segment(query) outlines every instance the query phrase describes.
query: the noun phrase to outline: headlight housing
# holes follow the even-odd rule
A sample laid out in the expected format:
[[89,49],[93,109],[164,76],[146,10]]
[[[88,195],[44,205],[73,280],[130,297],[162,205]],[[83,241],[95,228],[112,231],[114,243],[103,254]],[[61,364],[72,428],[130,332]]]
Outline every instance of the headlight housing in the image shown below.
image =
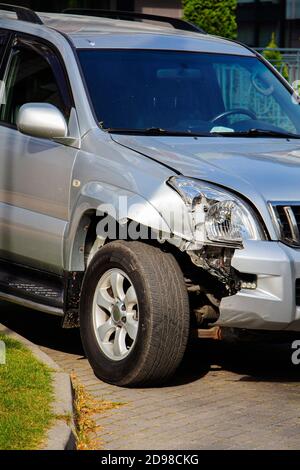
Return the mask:
[[258,220],[252,208],[246,204],[243,200],[228,191],[211,184],[190,178],[177,176],[179,177],[172,177],[169,181],[170,186],[177,191],[186,205],[194,215],[195,225],[195,231],[200,226],[204,231],[204,235],[207,241],[234,246],[241,246],[244,240],[260,240],[265,238],[264,233]]

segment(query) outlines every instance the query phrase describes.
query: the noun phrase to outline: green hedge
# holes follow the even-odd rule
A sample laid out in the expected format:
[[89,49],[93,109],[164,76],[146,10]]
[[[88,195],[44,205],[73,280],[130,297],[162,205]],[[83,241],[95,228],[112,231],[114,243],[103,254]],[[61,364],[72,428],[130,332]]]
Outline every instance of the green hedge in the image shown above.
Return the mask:
[[237,0],[183,0],[183,5],[184,19],[197,25],[210,34],[220,36],[227,38],[234,39],[237,37],[237,31],[236,14]]
[[286,80],[290,79],[289,78],[289,74],[287,65],[283,62],[281,53],[278,49],[278,46],[275,39],[275,33],[272,33],[271,39],[265,50],[263,51],[262,55],[281,73]]

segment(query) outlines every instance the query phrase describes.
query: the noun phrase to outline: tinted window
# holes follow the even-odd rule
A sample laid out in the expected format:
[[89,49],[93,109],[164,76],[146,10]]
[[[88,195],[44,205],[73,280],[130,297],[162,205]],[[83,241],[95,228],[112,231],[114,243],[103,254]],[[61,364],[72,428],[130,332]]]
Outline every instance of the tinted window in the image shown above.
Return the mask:
[[206,133],[221,132],[246,132],[254,128],[279,132],[300,133],[300,106],[293,101],[290,91],[283,85],[267,66],[255,57],[188,52],[141,50],[82,50],[78,52],[99,124],[105,129],[141,130],[152,128],[158,128],[170,131]]
[[62,111],[66,116],[67,112],[54,71],[56,65],[56,61],[52,53],[48,48],[44,47],[40,50],[37,48],[20,45],[13,48],[11,57],[5,79],[5,103],[1,107],[1,121],[14,125],[16,122],[17,115],[20,108],[23,104],[40,102],[52,104]]
[[[274,126],[290,132],[295,133],[297,129],[285,110],[284,106],[280,105],[285,89],[276,81],[268,70],[257,60],[258,66],[251,68],[244,66],[242,62],[235,65],[230,63],[223,62],[214,64],[214,73],[216,73],[225,108],[225,111],[240,108],[254,112],[258,121],[270,124],[270,127]],[[245,120],[246,116],[239,114],[235,114],[227,117],[227,122],[230,126],[233,125],[242,119]],[[287,105],[294,111],[295,105],[294,106],[290,97]],[[295,116],[299,120],[299,112]],[[299,111],[299,107],[295,111]]]

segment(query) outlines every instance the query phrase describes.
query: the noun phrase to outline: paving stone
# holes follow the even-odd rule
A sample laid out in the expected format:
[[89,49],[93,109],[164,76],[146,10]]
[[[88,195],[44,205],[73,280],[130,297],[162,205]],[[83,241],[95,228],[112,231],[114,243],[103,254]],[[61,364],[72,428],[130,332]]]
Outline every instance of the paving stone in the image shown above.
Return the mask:
[[[162,388],[128,389],[111,386],[100,381],[95,377],[83,352],[78,331],[61,330],[60,320],[6,304],[1,304],[1,322],[38,345],[64,369],[68,372],[74,372],[90,393],[97,398],[124,403],[121,407],[95,416],[96,423],[100,425],[97,436],[102,443],[103,447],[109,450],[142,449],[164,450],[201,449],[299,449],[300,445],[300,367],[288,367],[290,357],[286,357],[284,362],[282,357],[283,349],[274,345],[227,345],[215,342],[201,342],[196,346],[190,361],[187,359],[170,385]],[[287,354],[290,354],[290,348],[287,344]]]

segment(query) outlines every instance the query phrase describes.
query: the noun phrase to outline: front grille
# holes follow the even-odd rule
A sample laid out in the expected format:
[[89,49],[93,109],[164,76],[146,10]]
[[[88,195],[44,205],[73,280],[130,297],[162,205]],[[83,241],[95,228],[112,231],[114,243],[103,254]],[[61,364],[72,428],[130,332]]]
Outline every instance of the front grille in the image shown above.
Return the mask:
[[296,282],[296,306],[300,306],[300,279],[297,279]]
[[282,241],[293,246],[300,246],[300,205],[293,204],[289,204],[283,205],[279,205],[273,206],[280,228],[281,236]]

